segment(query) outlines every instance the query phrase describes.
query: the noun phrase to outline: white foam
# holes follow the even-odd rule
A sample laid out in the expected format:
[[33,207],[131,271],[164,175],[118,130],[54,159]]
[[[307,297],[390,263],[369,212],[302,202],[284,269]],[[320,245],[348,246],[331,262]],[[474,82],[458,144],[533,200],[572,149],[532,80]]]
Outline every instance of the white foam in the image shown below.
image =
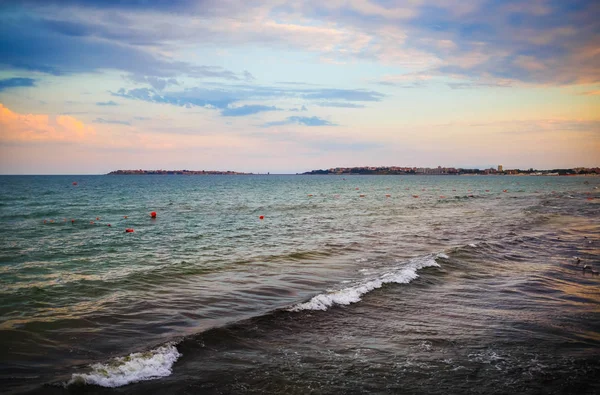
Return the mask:
[[449,256],[447,254],[443,253],[438,253],[436,256],[436,258],[447,259],[449,259]]
[[473,243],[471,243],[467,245],[470,247],[475,248],[477,247],[477,244]]
[[172,367],[175,362],[181,355],[174,345],[168,344],[150,351],[141,353],[133,353],[125,357],[118,357],[105,364],[100,363],[91,365],[92,372],[81,374],[73,374],[71,379],[66,385],[78,383],[83,384],[92,384],[107,387],[119,387],[130,383],[169,376],[172,372]]
[[349,287],[320,294],[306,302],[297,304],[289,308],[288,311],[296,312],[304,310],[319,310],[324,311],[334,305],[347,305],[359,302],[363,295],[381,287],[385,284],[392,283],[405,284],[410,282],[418,277],[417,270],[422,268],[435,266],[439,268],[439,265],[431,255],[424,257],[415,258],[400,266],[392,269],[391,271],[384,273],[378,277],[363,281]]

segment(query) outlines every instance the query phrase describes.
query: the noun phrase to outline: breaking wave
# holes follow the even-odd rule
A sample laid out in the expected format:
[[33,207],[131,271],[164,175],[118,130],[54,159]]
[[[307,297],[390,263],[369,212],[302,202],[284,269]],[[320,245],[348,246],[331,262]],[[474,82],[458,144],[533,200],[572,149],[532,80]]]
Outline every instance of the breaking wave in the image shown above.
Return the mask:
[[92,370],[88,373],[78,374],[73,374],[71,380],[65,385],[80,384],[91,384],[106,387],[119,387],[131,383],[163,377],[169,376],[172,372],[172,366],[181,355],[175,346],[171,344],[167,344],[147,352],[133,353],[124,357],[118,357],[104,364],[100,363],[94,364],[90,366]]
[[[363,295],[390,283],[405,284],[409,283],[418,277],[417,270],[427,267],[440,267],[433,255],[428,255],[423,257],[414,258],[402,265],[394,268],[380,275],[380,276],[359,282],[351,286],[337,290],[333,290],[315,296],[308,301],[291,306],[287,311],[296,312],[307,310],[319,310],[324,311],[335,305],[347,305],[359,302]],[[442,258],[446,258],[446,254],[441,254],[436,257]]]

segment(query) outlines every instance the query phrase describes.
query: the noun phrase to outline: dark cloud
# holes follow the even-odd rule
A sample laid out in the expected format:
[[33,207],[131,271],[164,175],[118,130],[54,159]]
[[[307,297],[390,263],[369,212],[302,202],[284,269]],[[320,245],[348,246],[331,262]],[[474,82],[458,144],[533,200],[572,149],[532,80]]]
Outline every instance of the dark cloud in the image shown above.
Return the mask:
[[311,117],[292,116],[280,121],[276,121],[267,123],[263,125],[264,127],[279,126],[294,124],[308,126],[336,126],[335,124],[328,121],[315,116]]
[[[233,72],[216,66],[195,65],[154,54],[141,47],[115,37],[108,39],[98,40],[98,30],[93,25],[44,19],[19,14],[20,15],[6,14],[0,14],[0,65],[32,71],[37,71],[57,75],[100,71],[104,69],[113,69],[129,72],[133,80],[143,81],[158,89],[162,89],[168,84],[175,84],[175,76],[184,75],[195,78],[216,78],[235,81],[249,78],[248,73],[240,76]],[[154,44],[157,40],[152,40],[147,44]],[[102,39],[107,37],[99,35]]]
[[102,102],[97,102],[96,105],[99,106],[118,106],[119,104],[111,100],[112,101]]
[[18,78],[12,78],[4,79],[0,80],[0,91],[2,91],[10,88],[23,87],[34,87],[36,80],[29,78],[22,78],[16,77]]
[[273,106],[255,105],[245,105],[238,107],[232,107],[226,108],[221,111],[221,115],[228,117],[234,117],[251,115],[262,112],[273,111],[277,111],[281,109]]
[[101,118],[97,118],[91,122],[94,122],[92,123],[109,124],[129,125],[130,125],[130,122],[126,121],[116,120],[112,120]]

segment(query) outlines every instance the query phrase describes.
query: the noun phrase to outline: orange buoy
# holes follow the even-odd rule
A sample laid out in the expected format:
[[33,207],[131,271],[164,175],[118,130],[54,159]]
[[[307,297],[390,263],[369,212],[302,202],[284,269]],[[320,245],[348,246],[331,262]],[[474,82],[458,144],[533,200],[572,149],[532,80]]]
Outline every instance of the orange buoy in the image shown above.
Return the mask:
[[365,195],[364,194],[360,194],[359,197],[365,197]]
[[594,199],[591,197],[587,197],[587,201],[588,199],[590,201]]
[[134,229],[132,228],[126,228],[125,231],[125,233],[133,233],[134,231]]
[[122,217],[125,219],[126,219],[129,217],[127,216]]
[[391,194],[386,194],[385,196],[389,198],[390,196],[391,198]]
[[153,212],[150,213],[151,218],[156,218],[157,214],[154,210]]
[[420,196],[418,195],[413,195],[413,198],[417,198]]
[[313,194],[309,194],[306,196],[310,197],[313,197]]
[[90,224],[94,224],[94,221],[90,221]]
[[259,217],[260,220],[263,220],[264,218],[263,214],[262,216],[261,214]]
[[507,192],[506,188],[505,190],[503,190],[504,193],[508,193]]
[[100,219],[100,217],[96,217],[96,220],[99,221]]

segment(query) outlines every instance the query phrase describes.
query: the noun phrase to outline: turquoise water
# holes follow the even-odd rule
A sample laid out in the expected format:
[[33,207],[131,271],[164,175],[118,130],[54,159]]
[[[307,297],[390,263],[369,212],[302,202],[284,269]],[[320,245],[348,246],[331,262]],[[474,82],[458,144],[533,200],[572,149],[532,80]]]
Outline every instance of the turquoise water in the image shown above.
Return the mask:
[[[600,284],[597,277],[567,265],[575,254],[598,268],[598,188],[600,179],[595,177],[415,176],[270,176],[0,176],[0,345],[4,351],[0,374],[5,386],[17,392],[47,383],[84,383],[109,386],[129,385],[135,393],[135,381],[156,385],[170,379],[172,388],[192,380],[180,365],[192,358],[196,377],[214,369],[224,373],[232,369],[226,349],[210,368],[197,366],[203,355],[189,342],[212,332],[282,311],[290,321],[310,313],[329,314],[328,330],[311,334],[313,340],[344,329],[335,314],[363,308],[383,290],[419,290],[425,277],[432,276],[435,292],[472,280],[460,277],[441,281],[444,272],[463,273],[467,264],[478,270],[490,262],[518,265],[509,269],[492,265],[486,269],[490,277],[499,270],[538,273],[552,263],[569,269],[549,287],[555,292],[563,292],[569,287],[583,291],[581,306],[560,305],[558,309],[574,309],[586,317],[571,325],[589,332],[585,354],[598,345],[598,294],[591,291]],[[128,376],[105,369],[94,377],[93,363],[103,363],[132,354],[139,363]],[[264,335],[262,351],[272,356],[295,341],[276,346],[276,326]],[[465,289],[444,295],[447,304],[464,303]],[[523,242],[538,253],[530,256],[518,251]],[[386,350],[394,345],[379,340],[372,350]],[[489,279],[476,287],[495,289]],[[462,323],[457,332],[469,334],[468,324]],[[279,392],[283,387],[262,387],[267,392]],[[249,329],[243,326],[236,338],[245,336]],[[228,385],[216,378],[216,389]],[[364,363],[382,363],[375,356]],[[548,300],[545,309],[558,308]],[[387,306],[385,296],[378,306]],[[445,329],[455,324],[443,323]]]

